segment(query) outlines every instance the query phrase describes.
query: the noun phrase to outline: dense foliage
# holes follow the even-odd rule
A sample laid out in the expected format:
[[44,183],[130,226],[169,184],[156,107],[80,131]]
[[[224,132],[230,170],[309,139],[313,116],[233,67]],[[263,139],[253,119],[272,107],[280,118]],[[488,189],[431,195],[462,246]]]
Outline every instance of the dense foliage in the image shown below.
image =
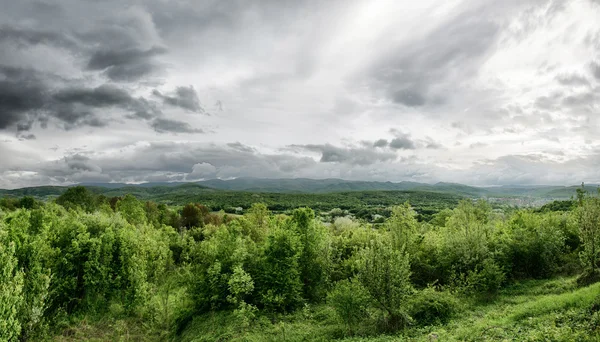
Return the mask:
[[337,202],[326,213],[307,208],[294,209],[285,214],[272,214],[269,205],[257,203],[247,208],[243,216],[211,211],[212,206],[191,202],[182,207],[141,201],[132,195],[110,197],[96,194],[83,187],[73,187],[51,202],[42,203],[30,197],[0,202],[0,341],[37,340],[62,332],[71,320],[82,315],[113,315],[138,319],[158,338],[178,338],[194,320],[229,312],[237,329],[230,338],[242,336],[254,326],[277,324],[285,317],[300,312],[310,315],[310,307],[324,306],[332,309],[341,329],[329,333],[331,338],[394,332],[407,327],[445,323],[461,310],[459,302],[467,300],[493,302],[503,288],[524,279],[545,279],[563,274],[582,274],[580,284],[595,282],[600,271],[600,199],[581,190],[572,210],[561,204],[541,210],[496,211],[485,201],[463,200],[425,220],[406,202],[384,207],[390,217],[377,224],[359,220]]

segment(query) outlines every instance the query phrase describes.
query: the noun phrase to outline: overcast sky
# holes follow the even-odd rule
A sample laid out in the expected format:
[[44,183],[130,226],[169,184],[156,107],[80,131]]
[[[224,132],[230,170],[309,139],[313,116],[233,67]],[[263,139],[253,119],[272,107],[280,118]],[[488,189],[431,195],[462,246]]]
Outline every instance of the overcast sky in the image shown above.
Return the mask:
[[212,178],[255,177],[290,178],[296,177],[425,182],[449,181],[475,185],[600,183],[600,0],[486,0],[255,0],[142,0],[0,0],[0,188],[94,182],[192,181]]

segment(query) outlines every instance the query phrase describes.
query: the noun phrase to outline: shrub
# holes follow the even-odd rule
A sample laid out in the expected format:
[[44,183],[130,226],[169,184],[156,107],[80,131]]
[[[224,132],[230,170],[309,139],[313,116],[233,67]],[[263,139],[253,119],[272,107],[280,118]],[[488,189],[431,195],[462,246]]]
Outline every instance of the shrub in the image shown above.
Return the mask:
[[341,321],[345,324],[348,330],[349,334],[353,335],[354,330],[368,315],[368,308],[371,300],[369,294],[359,281],[350,279],[337,282],[333,289],[329,293],[327,297],[328,304],[332,305]]
[[259,286],[260,300],[263,306],[269,310],[283,312],[290,311],[296,308],[302,301],[302,281],[300,277],[300,272],[299,261],[301,250],[301,244],[298,236],[293,230],[281,227],[274,229],[268,237],[264,249],[264,255],[261,262],[261,270]]
[[542,278],[550,276],[558,269],[565,246],[565,237],[557,221],[552,219],[551,213],[545,214],[536,214],[529,212],[520,211],[515,214],[511,220],[509,225],[512,238],[508,245],[508,253],[513,275],[517,277],[525,277]]
[[448,292],[444,291],[437,291],[431,287],[427,287],[411,297],[408,304],[410,317],[420,325],[424,325],[445,324],[458,310],[458,302],[454,296]]
[[586,196],[582,189],[578,189],[578,206],[576,213],[580,229],[580,236],[583,248],[580,254],[580,259],[588,278],[592,279],[591,275],[600,272],[600,198],[596,197]]
[[95,195],[89,191],[86,187],[82,186],[69,187],[63,194],[62,194],[56,199],[56,203],[61,205],[67,209],[75,209],[80,208],[85,211],[90,212],[94,211],[97,205],[97,199]]
[[[15,249],[14,243],[7,244],[4,238],[0,235],[0,340],[7,341],[18,341],[22,328],[18,313],[24,303],[22,294],[23,288],[23,273],[17,269],[17,260],[14,255]],[[0,234],[3,233],[0,229]]]
[[328,244],[327,237],[327,231],[321,223],[315,220],[315,215],[312,209],[305,208],[294,210],[292,219],[295,229],[300,241],[300,253],[298,262],[299,266],[300,276],[303,283],[303,297],[310,301],[315,301],[322,298],[325,293],[324,289],[326,278],[327,248]]
[[127,221],[132,224],[143,224],[147,222],[146,212],[145,205],[132,195],[128,194],[123,198],[116,203],[116,208]]
[[392,331],[403,327],[409,322],[409,318],[406,312],[408,296],[412,293],[412,287],[410,283],[410,269],[409,258],[406,253],[393,249],[389,241],[380,236],[370,242],[369,246],[362,251],[359,262],[358,273],[358,279],[374,301],[375,305],[382,314],[382,321],[383,329]]
[[505,280],[505,274],[501,268],[491,259],[486,259],[481,266],[472,271],[469,272],[466,279],[467,281],[467,288],[473,293],[491,296],[496,294]]
[[[251,259],[256,257],[255,246],[251,240],[241,234],[241,229],[237,223],[233,222],[228,225],[224,225],[207,234],[206,239],[199,243],[192,251],[192,264],[191,291],[197,312],[205,312],[211,310],[218,310],[231,307],[233,303],[227,298],[233,295],[236,299],[240,294],[230,292],[229,282],[233,276],[234,279],[242,274],[248,275],[253,280],[249,271]],[[237,269],[238,275],[234,276]],[[209,225],[205,229],[213,227]]]

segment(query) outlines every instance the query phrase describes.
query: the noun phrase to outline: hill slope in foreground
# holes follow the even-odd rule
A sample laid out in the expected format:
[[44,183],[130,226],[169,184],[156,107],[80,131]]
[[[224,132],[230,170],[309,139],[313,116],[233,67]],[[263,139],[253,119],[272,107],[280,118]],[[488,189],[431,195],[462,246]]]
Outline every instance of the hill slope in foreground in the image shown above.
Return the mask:
[[[347,338],[343,341],[383,342],[395,341],[600,341],[600,335],[600,283],[582,288],[576,288],[574,278],[560,278],[552,280],[532,280],[515,284],[505,289],[491,302],[480,302],[465,298],[459,311],[445,324],[418,327],[414,326],[396,334],[371,337],[367,336]],[[221,312],[204,316],[197,316],[175,340],[184,342],[205,341],[326,341],[344,336],[344,327],[337,323],[333,309],[325,305],[307,307],[274,323],[268,320],[245,331],[239,331],[235,325],[236,319],[230,312]],[[158,341],[166,338],[150,334],[145,326],[134,319],[97,319],[86,317],[74,323],[69,336],[55,336],[53,341],[102,341],[127,339],[133,341]]]

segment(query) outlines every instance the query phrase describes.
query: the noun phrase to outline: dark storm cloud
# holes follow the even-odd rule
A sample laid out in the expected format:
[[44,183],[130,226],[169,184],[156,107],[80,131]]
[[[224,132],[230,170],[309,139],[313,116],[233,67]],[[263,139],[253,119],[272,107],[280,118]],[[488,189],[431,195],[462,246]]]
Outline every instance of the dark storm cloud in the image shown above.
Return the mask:
[[173,94],[163,94],[157,90],[152,91],[154,95],[162,99],[163,102],[168,105],[178,107],[187,110],[191,112],[201,113],[205,112],[201,105],[199,98],[193,86],[187,87],[178,87]]
[[309,144],[305,145],[292,145],[288,146],[292,149],[297,149],[320,153],[321,155],[320,162],[325,163],[343,163],[357,165],[369,165],[377,162],[390,161],[396,159],[396,155],[394,153],[377,151],[373,148],[357,147],[339,147],[328,144]]
[[[40,122],[43,127],[47,126],[49,118],[53,118],[64,124],[64,128],[69,129],[82,126],[100,127],[107,126],[110,116],[100,112],[109,109],[118,109],[126,112],[128,117],[147,120],[155,118],[162,114],[159,108],[153,103],[143,98],[134,98],[127,89],[107,84],[93,88],[85,87],[67,87],[55,90],[45,83],[49,76],[32,70],[0,66],[0,122],[0,129],[7,129],[14,128],[18,131],[29,131],[35,122]],[[158,131],[199,132],[183,124],[178,124],[166,120],[153,123],[153,127]]]
[[157,118],[153,120],[151,125],[157,132],[162,133],[170,132],[171,133],[204,133],[202,129],[198,129],[194,128],[189,124],[185,122],[181,121],[162,118]]
[[56,93],[53,97],[57,102],[64,104],[72,104],[79,103],[87,106],[100,108],[112,106],[117,106],[126,107],[135,101],[124,89],[109,85],[103,85],[95,88],[69,88],[63,89]]
[[449,89],[439,89],[447,79],[457,73],[461,74],[463,79],[470,77],[479,60],[486,54],[495,43],[500,26],[494,20],[497,11],[493,4],[484,6],[476,6],[455,16],[441,25],[427,36],[406,44],[399,45],[391,49],[384,58],[374,65],[370,71],[374,89],[382,90],[384,95],[396,103],[411,107],[420,107],[425,105],[438,104],[445,102]]
[[166,49],[159,47],[154,47],[147,50],[142,50],[137,48],[106,50],[96,51],[91,57],[87,65],[87,70],[103,70],[108,77],[114,81],[136,81],[147,75],[151,74],[160,69],[160,66],[155,62],[153,57],[166,53]]
[[33,29],[12,27],[5,25],[0,28],[0,43],[8,42],[15,43],[20,48],[26,47],[32,45],[36,45],[41,44],[69,48],[76,48],[78,44],[73,38],[61,33],[37,30]]
[[47,96],[46,91],[35,73],[25,69],[0,66],[0,129],[6,129],[10,127],[20,125],[19,130],[27,130],[30,121],[34,119],[35,112],[42,109],[45,105]]
[[53,102],[52,115],[71,126],[76,126],[87,125],[97,127],[105,126],[108,118],[98,117],[97,109],[115,108],[129,112],[129,118],[135,117],[149,119],[161,113],[147,101],[142,98],[133,98],[126,89],[117,87],[113,85],[102,85],[95,88],[66,88],[58,91],[52,96]]

